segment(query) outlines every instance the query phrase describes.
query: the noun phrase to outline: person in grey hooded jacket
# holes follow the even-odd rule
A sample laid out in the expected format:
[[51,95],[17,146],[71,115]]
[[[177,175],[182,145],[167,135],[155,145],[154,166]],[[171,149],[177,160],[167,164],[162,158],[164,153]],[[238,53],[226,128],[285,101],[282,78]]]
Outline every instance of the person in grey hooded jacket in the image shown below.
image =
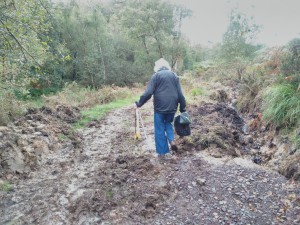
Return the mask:
[[154,72],[155,72],[148,84],[147,88],[143,94],[141,95],[140,99],[136,104],[137,107],[141,107],[150,99],[153,94],[154,98],[154,124],[155,138],[156,152],[160,155],[166,155],[169,151],[169,143],[172,150],[178,150],[174,138],[174,134],[173,127],[172,123],[179,104],[180,104],[180,112],[186,112],[186,105],[185,98],[182,91],[178,76],[173,72],[172,73],[169,63],[165,59],[161,58],[155,62]]

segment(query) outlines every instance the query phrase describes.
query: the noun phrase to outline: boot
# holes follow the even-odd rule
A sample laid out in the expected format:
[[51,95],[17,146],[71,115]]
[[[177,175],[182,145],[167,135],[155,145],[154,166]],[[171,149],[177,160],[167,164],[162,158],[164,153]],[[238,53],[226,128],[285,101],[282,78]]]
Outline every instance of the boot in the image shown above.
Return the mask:
[[178,149],[178,148],[175,141],[172,141],[170,142],[171,148],[173,151],[177,151]]

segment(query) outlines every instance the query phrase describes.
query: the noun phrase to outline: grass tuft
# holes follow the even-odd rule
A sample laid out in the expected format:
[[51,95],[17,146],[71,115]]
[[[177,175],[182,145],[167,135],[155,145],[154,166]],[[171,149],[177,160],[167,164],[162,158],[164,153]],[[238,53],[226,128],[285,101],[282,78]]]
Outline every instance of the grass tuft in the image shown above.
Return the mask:
[[77,129],[85,127],[86,125],[92,121],[100,120],[102,118],[109,112],[114,109],[120,108],[131,104],[133,105],[135,100],[138,98],[136,97],[129,97],[131,98],[122,99],[111,102],[106,104],[98,105],[95,106],[91,108],[81,111],[82,117],[82,119],[76,123],[75,122],[74,128]]
[[12,190],[12,186],[8,181],[4,181],[1,186],[2,186],[1,189],[5,192],[10,192],[8,191]]
[[300,124],[300,92],[297,92],[293,86],[288,84],[278,84],[280,85],[273,86],[267,89],[265,92],[263,100],[263,118],[278,127],[293,127],[298,124]]

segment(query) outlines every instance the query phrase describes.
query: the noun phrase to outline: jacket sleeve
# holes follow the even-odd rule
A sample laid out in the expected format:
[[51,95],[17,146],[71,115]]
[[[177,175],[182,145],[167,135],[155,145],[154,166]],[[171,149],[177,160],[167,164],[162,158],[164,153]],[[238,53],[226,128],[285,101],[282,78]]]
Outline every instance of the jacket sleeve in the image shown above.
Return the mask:
[[180,104],[180,111],[181,113],[186,111],[186,103],[185,98],[182,92],[181,86],[179,80],[178,76],[177,78],[177,82],[178,96],[178,101]]
[[138,102],[136,102],[137,107],[141,107],[150,99],[153,94],[155,90],[156,84],[156,75],[154,74],[149,82],[147,86],[147,88],[144,93],[140,96],[140,98]]

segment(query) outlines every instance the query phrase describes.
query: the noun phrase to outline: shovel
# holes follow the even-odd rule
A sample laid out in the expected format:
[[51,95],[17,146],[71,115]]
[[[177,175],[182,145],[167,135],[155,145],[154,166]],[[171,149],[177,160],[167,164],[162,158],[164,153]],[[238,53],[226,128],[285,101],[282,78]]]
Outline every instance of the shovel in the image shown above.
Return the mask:
[[141,122],[141,126],[143,130],[144,137],[146,141],[146,145],[148,150],[151,150],[152,148],[150,141],[150,140],[147,135],[146,132],[146,131],[141,114],[141,113],[137,107],[135,115],[135,132],[134,139],[136,140],[141,139],[140,130],[140,124]]
[[138,108],[136,108],[135,115],[135,130],[134,139],[137,140],[141,138],[140,131],[139,119],[139,115]]

